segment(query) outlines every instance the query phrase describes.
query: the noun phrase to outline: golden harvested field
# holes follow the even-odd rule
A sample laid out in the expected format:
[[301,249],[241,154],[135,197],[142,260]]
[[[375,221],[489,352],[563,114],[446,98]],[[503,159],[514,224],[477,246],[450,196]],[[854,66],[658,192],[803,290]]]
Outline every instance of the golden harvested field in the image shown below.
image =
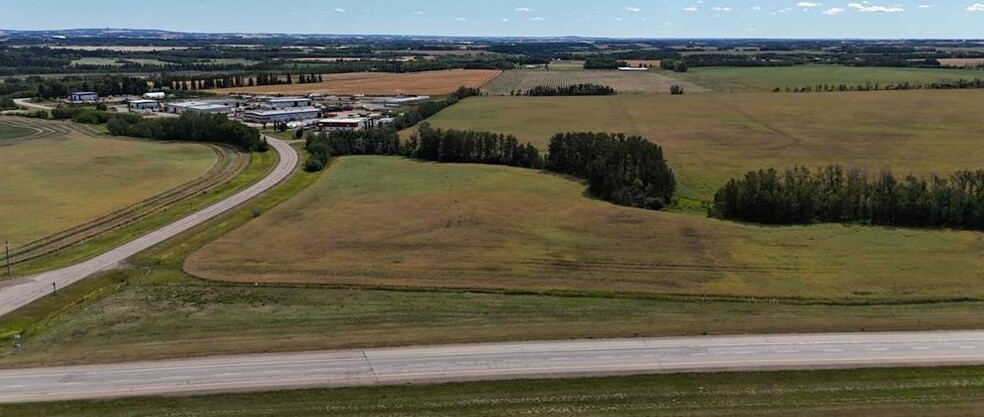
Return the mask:
[[852,300],[907,301],[932,298],[953,299],[984,296],[984,279],[981,275],[984,233],[928,231],[837,225],[773,228],[736,224],[693,215],[646,211],[620,207],[585,197],[585,185],[559,176],[528,170],[495,166],[423,163],[394,157],[348,157],[338,160],[319,181],[289,201],[190,255],[184,269],[193,275],[222,281],[504,290],[509,291],[559,291],[705,295]]
[[243,87],[209,90],[217,94],[239,93],[262,94],[297,94],[318,93],[336,95],[351,95],[355,94],[376,95],[393,95],[397,94],[414,95],[446,95],[461,87],[480,87],[499,75],[502,71],[494,70],[448,70],[398,74],[390,73],[361,73],[327,74],[323,76],[324,83]]
[[610,86],[621,94],[638,94],[669,93],[670,85],[682,85],[687,92],[702,92],[707,90],[695,84],[677,79],[660,70],[652,70],[644,72],[640,72],[609,70],[556,70],[556,64],[551,64],[551,71],[541,69],[531,70],[524,69],[508,70],[484,86],[483,90],[492,95],[508,95],[512,92],[528,90],[538,86],[564,87],[579,84],[589,83]]
[[30,121],[33,127],[58,130],[46,137],[21,141],[0,148],[0,214],[0,239],[10,239],[13,249],[48,235],[74,227],[179,186],[204,175],[216,161],[216,154],[206,146],[193,144],[164,144],[142,141],[88,136],[74,130],[63,128],[65,124],[52,122]]
[[772,167],[783,168],[795,165],[817,166],[836,163],[876,170],[888,167],[901,174],[950,173],[958,169],[981,169],[984,159],[984,90],[934,91],[924,90],[846,93],[779,94],[773,93],[671,95],[632,95],[601,97],[483,97],[470,98],[436,115],[429,121],[437,127],[494,131],[514,134],[545,149],[549,139],[555,133],[573,131],[611,131],[642,135],[662,145],[677,176],[681,196],[710,201],[714,192],[730,179],[752,170]]
[[984,66],[984,58],[947,58],[938,60],[944,67],[957,67],[961,68],[974,67],[979,67]]

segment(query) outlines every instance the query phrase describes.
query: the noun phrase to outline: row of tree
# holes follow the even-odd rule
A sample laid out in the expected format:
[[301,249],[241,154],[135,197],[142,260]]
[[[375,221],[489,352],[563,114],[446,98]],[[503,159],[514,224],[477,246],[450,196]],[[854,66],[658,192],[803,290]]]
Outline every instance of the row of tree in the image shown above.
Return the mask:
[[958,89],[980,89],[984,88],[984,79],[975,78],[970,80],[964,79],[939,81],[928,83],[919,83],[903,82],[880,84],[882,83],[870,83],[854,85],[842,84],[819,84],[814,86],[775,88],[772,92],[790,92],[799,93],[824,92],[878,91],[885,90],[918,90],[922,89],[933,90],[937,89],[941,90]]
[[588,96],[611,95],[616,95],[617,91],[612,87],[603,85],[587,83],[579,84],[561,87],[547,86],[536,86],[520,94],[528,96]]
[[194,142],[215,142],[229,144],[249,152],[264,152],[268,150],[268,145],[257,129],[253,128],[232,120],[224,115],[202,114],[187,112],[176,118],[135,118],[119,115],[111,117],[106,124],[107,129],[112,135],[145,138],[155,140],[189,141]]
[[547,170],[588,180],[590,192],[598,198],[621,205],[658,210],[672,203],[676,185],[674,174],[667,164],[661,147],[638,136],[627,137],[623,134],[593,133],[574,133],[558,134],[551,138],[548,156],[544,159],[540,150],[530,144],[520,144],[515,136],[479,131],[437,129],[424,122],[406,142],[401,143],[396,130],[385,129],[351,132],[338,132],[307,135],[306,147],[311,156],[305,165],[305,170],[316,171],[322,170],[331,156],[356,155],[399,155],[428,161],[504,165]]
[[806,224],[820,222],[857,222],[870,224],[915,227],[945,227],[984,230],[984,170],[957,172],[947,177],[933,176],[922,178],[911,175],[899,179],[886,169],[872,176],[860,169],[846,169],[839,166],[829,166],[814,172],[802,167],[779,172],[773,169],[748,172],[743,179],[733,179],[717,192],[710,213],[713,217],[767,224]]
[[661,147],[641,137],[618,134],[582,132],[558,134],[551,138],[546,163],[547,170],[587,179],[591,193],[601,199],[621,205],[658,210],[672,203],[676,187],[675,177],[665,158]]
[[407,129],[449,107],[457,103],[464,98],[481,95],[481,91],[476,88],[471,88],[461,87],[443,100],[429,101],[405,112],[395,119],[393,125],[396,130],[400,130]]
[[[276,74],[261,73],[253,76],[235,75],[208,76],[204,78],[194,78],[186,76],[174,77],[163,81],[172,89],[184,91],[223,88],[248,87],[270,85],[289,85],[295,83],[295,74],[288,73],[284,76]],[[323,82],[323,74],[296,74],[296,84],[306,84]]]

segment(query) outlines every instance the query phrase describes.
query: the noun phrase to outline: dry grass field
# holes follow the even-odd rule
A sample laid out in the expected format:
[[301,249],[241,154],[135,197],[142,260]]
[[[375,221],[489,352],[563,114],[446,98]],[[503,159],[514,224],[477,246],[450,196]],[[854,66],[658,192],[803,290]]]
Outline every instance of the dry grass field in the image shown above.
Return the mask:
[[943,66],[948,67],[967,68],[980,67],[984,66],[984,58],[947,58],[943,59],[937,59]]
[[984,71],[970,69],[871,67],[855,67],[824,65],[803,65],[799,66],[754,68],[742,67],[692,67],[685,73],[673,73],[674,77],[694,83],[713,91],[724,92],[746,92],[771,91],[776,88],[791,88],[815,86],[819,84],[834,85],[845,84],[851,86],[870,84],[885,84],[906,82],[920,84],[951,80],[984,78]]
[[980,168],[984,157],[984,118],[984,92],[974,90],[948,91],[937,90],[846,93],[778,94],[773,93],[670,95],[633,95],[602,97],[473,97],[436,115],[429,122],[439,127],[507,132],[545,148],[551,134],[570,131],[614,131],[642,135],[663,145],[680,184],[680,196],[706,200],[729,179],[754,169],[800,165],[815,166],[836,163],[873,169],[890,168],[901,174],[949,173],[955,170]]
[[363,94],[368,95],[392,95],[396,94],[417,95],[446,95],[461,87],[481,87],[501,73],[497,70],[448,70],[398,74],[388,73],[361,73],[327,74],[323,76],[324,82],[311,84],[274,85],[268,86],[243,87],[209,90],[217,94],[238,93],[263,94],[296,94],[317,93],[337,95]]
[[432,164],[387,157],[351,157],[338,160],[323,178],[291,200],[189,256],[184,268],[191,274],[209,279],[250,283],[307,283],[393,287],[458,288],[517,291],[611,292],[853,300],[888,300],[949,299],[984,296],[984,282],[981,275],[984,234],[967,232],[927,231],[834,225],[810,227],[766,228],[712,220],[700,216],[645,211],[619,207],[585,197],[585,185],[558,176],[527,170],[493,166]]
[[492,95],[508,95],[515,91],[525,91],[537,86],[544,86],[563,87],[578,84],[590,83],[610,86],[622,94],[641,94],[668,93],[671,85],[681,85],[689,92],[702,92],[707,90],[695,84],[674,78],[659,70],[652,70],[645,72],[639,72],[608,70],[558,70],[556,64],[551,64],[551,70],[508,70],[484,86],[483,90]]
[[[204,175],[216,161],[216,154],[208,147],[192,144],[163,144],[141,141],[88,136],[74,130],[64,129],[43,138],[22,141],[0,148],[0,211],[0,239],[9,239],[14,248],[53,233],[67,229],[151,197]],[[31,121],[36,127],[61,129],[62,123]]]

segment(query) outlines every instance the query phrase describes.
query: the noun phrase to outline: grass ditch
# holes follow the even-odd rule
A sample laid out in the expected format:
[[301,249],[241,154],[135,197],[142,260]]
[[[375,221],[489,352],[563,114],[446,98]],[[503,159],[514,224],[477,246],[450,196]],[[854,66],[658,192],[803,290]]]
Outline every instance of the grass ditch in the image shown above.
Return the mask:
[[924,369],[887,369],[753,373],[689,374],[557,380],[537,380],[305,390],[178,397],[153,397],[110,400],[0,405],[0,414],[27,417],[57,415],[67,417],[157,416],[174,414],[179,409],[182,416],[246,415],[253,416],[406,416],[504,416],[527,415],[550,416],[614,416],[627,417],[650,416],[796,416],[937,417],[976,415],[984,405],[984,368],[975,367]]

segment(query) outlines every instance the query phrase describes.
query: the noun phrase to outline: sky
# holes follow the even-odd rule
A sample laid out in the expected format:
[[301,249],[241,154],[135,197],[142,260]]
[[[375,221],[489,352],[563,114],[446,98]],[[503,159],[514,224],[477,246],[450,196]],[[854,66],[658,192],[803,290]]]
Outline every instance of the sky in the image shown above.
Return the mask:
[[130,28],[201,32],[444,35],[467,36],[585,36],[663,38],[723,37],[730,38],[931,38],[984,39],[984,0],[853,1],[807,0],[492,0],[171,0],[146,1],[124,0],[0,0],[0,29],[24,30],[86,28]]

